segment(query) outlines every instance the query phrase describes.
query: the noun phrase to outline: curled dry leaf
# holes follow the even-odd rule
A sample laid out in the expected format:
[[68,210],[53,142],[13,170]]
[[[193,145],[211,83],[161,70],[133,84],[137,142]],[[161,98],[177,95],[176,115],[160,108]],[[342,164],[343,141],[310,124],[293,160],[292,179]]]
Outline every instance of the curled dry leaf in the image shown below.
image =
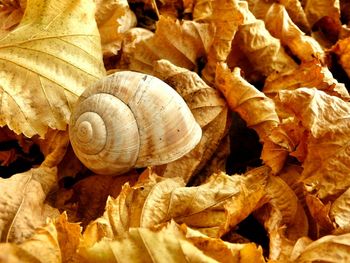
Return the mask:
[[137,22],[135,14],[130,10],[128,2],[125,0],[97,0],[96,3],[96,12],[95,17],[101,38],[102,50],[104,57],[109,57],[113,55],[116,55],[121,48],[122,43],[124,34],[128,29],[135,27]]
[[330,218],[331,218],[333,222],[335,222],[337,228],[336,231],[338,233],[349,233],[350,231],[350,224],[349,220],[350,216],[350,188],[349,188],[333,202],[330,208]]
[[0,243],[0,262],[49,262],[79,262],[76,252],[80,243],[81,231],[79,224],[69,223],[66,214],[64,213],[55,219],[48,220],[48,223],[43,226],[36,229],[32,237],[19,244],[11,243]]
[[350,57],[350,37],[343,39],[338,41],[332,48],[331,51],[335,53],[337,55],[339,62],[349,77],[350,77],[350,65],[349,61]]
[[315,58],[320,59],[318,60],[323,61],[325,57],[325,53],[322,48],[315,39],[311,37],[304,34],[293,22],[290,18],[284,6],[283,5],[274,3],[268,9],[264,19],[266,27],[273,36],[281,40],[281,42],[284,46],[288,46],[292,53],[296,56],[302,61],[309,61]]
[[[242,119],[246,121],[248,127],[253,128],[258,134],[260,139],[264,144],[264,154],[262,157],[265,163],[269,165],[273,170],[274,172],[278,172],[282,167],[287,156],[287,152],[278,145],[271,141],[269,137],[273,129],[277,127],[279,123],[279,119],[275,110],[274,102],[241,77],[240,69],[236,67],[232,73],[226,64],[222,63],[217,66],[215,85],[224,95],[231,109],[239,113]],[[283,140],[279,143],[282,144]]]
[[329,18],[340,26],[341,25],[340,18],[340,7],[339,0],[326,0],[321,2],[316,0],[305,0],[304,7],[305,12],[308,20],[311,27],[313,27],[316,22],[325,17],[329,17]]
[[196,187],[184,187],[184,184],[177,178],[167,178],[159,177],[151,173],[149,177],[132,187],[126,184],[117,199],[110,198],[107,202],[106,211],[103,217],[99,218],[88,226],[84,236],[87,240],[98,241],[104,236],[111,238],[119,237],[131,227],[143,227],[152,228],[162,223],[167,222],[173,219],[178,223],[184,223],[188,226],[212,237],[220,237],[246,217],[255,209],[261,205],[260,203],[264,194],[264,189],[269,171],[268,167],[261,167],[249,172],[244,176],[235,175],[230,177],[223,173],[215,174],[210,177],[206,183]]
[[350,164],[348,139],[350,122],[348,117],[350,112],[350,107],[348,103],[334,96],[330,96],[323,92],[315,89],[299,88],[300,89],[289,91],[287,90],[278,92],[276,99],[287,110],[298,119],[309,134],[306,139],[307,149],[307,154],[303,164],[304,169],[302,175],[307,191],[322,199],[337,197],[350,187],[350,181],[348,176]]
[[74,221],[78,221],[82,223],[82,226],[86,226],[91,221],[99,217],[103,214],[108,196],[117,197],[122,189],[122,185],[127,182],[132,185],[136,182],[139,175],[134,170],[125,174],[117,176],[105,175],[93,175],[79,181],[69,189],[60,189],[57,195],[56,202],[56,207],[63,211],[69,211],[69,215],[70,219],[74,218]]
[[154,62],[160,59],[166,59],[177,66],[183,67],[192,70],[197,69],[197,63],[199,58],[204,57],[212,42],[213,36],[215,31],[212,25],[204,23],[199,23],[192,21],[180,21],[165,17],[161,17],[157,23],[156,30],[154,34],[148,30],[136,28],[128,32],[125,37],[124,44],[122,62],[122,66],[132,70],[141,71],[145,73],[150,73]]
[[296,250],[296,252],[292,254],[292,261],[300,263],[305,262],[328,262],[333,263],[344,262],[349,262],[350,258],[349,252],[350,240],[350,234],[343,234],[345,235],[333,236],[334,235],[325,236],[307,245],[304,249],[300,250]]
[[[1,77],[2,84],[0,94],[2,102],[0,110],[1,111],[0,126],[7,125],[17,133],[23,133],[28,137],[38,134],[43,137],[49,127],[65,130],[70,114],[70,110],[77,98],[86,86],[97,80],[105,74],[101,57],[100,42],[99,36],[94,19],[94,6],[92,1],[80,1],[76,3],[67,0],[58,2],[50,0],[43,1],[31,0],[27,2],[25,15],[16,29],[5,36],[0,40],[0,68],[4,73]],[[14,76],[24,76],[19,78]]]
[[197,122],[202,127],[202,137],[200,142],[193,150],[183,157],[162,167],[158,171],[162,176],[169,177],[181,177],[187,182],[193,175],[203,168],[216,150],[220,142],[224,136],[227,129],[227,105],[220,95],[218,91],[208,85],[195,73],[183,68],[178,67],[165,60],[159,60],[154,67],[154,74],[174,88],[183,98],[189,107]]
[[277,91],[282,90],[292,90],[303,87],[316,88],[325,92],[330,95],[337,96],[345,100],[349,100],[350,98],[349,94],[344,84],[337,81],[327,67],[322,66],[320,62],[316,60],[301,63],[297,69],[276,74],[272,74],[266,79],[263,91],[267,94],[279,92]]
[[0,242],[21,242],[32,235],[36,227],[42,226],[45,222],[47,216],[53,216],[58,214],[58,211],[45,203],[46,196],[55,184],[56,182],[56,168],[50,168],[44,166],[30,170],[26,172],[13,175],[11,178],[5,179],[0,178],[0,189],[2,189],[2,193],[0,196]]
[[265,197],[268,201],[261,208],[254,212],[254,214],[264,226],[268,233],[270,238],[270,242],[269,247],[270,251],[269,255],[270,259],[277,260],[284,260],[288,258],[293,247],[298,238],[308,235],[308,220],[304,210],[296,195],[286,182],[281,179],[281,178],[269,175],[265,189],[266,193]]
[[227,262],[227,263],[238,260],[240,262],[258,262],[260,263],[265,262],[262,252],[261,247],[257,247],[255,243],[235,244],[225,242],[220,239],[212,238],[202,234],[198,231],[192,229],[183,224],[182,223],[181,228],[184,232],[186,234],[186,238],[207,255],[213,258],[219,262]]
[[263,21],[257,20],[249,10],[246,4],[242,4],[240,9],[239,9],[244,18],[243,24],[239,26],[238,30],[235,36],[236,40],[239,44],[240,49],[243,51],[251,63],[260,72],[265,76],[267,76],[274,72],[280,72],[297,68],[297,65],[291,57],[286,53],[279,40],[273,37],[267,30]]
[[[232,0],[227,1],[225,0],[200,0],[195,2],[193,13],[193,17],[194,21],[198,21],[210,24],[215,28],[215,33],[212,45],[207,53],[207,62],[202,72],[203,79],[210,83],[213,83],[215,78],[216,63],[221,62],[225,62],[231,50],[231,44],[239,25],[243,22],[243,15],[238,11],[239,7],[238,1]],[[247,3],[240,3],[244,5]]]
[[[209,243],[208,248],[213,243],[212,248],[203,251],[194,244],[191,239],[188,239],[183,229],[178,226],[175,222],[172,221],[161,228],[157,230],[153,230],[146,228],[130,228],[122,237],[118,237],[113,241],[105,238],[91,246],[81,245],[78,252],[81,257],[87,262],[174,262],[233,262],[241,260],[239,251],[242,250],[244,255],[248,259],[250,254],[254,255],[259,253],[256,247],[252,248],[242,245],[240,250],[234,251],[225,254],[217,261],[215,251],[211,252],[215,247],[216,239],[212,240],[206,238],[205,242]],[[229,245],[226,250],[232,249]]]

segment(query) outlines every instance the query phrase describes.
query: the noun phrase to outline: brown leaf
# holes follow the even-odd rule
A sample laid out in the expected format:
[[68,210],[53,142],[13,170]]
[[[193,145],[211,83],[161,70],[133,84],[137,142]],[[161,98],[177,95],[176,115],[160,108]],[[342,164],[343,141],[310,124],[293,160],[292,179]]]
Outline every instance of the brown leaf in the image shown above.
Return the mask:
[[136,26],[137,21],[134,13],[130,9],[127,0],[97,0],[96,3],[96,10],[95,17],[101,38],[102,50],[104,57],[109,57],[117,54],[121,47],[124,35],[124,33],[129,29]]
[[214,153],[227,130],[227,107],[225,102],[220,95],[218,91],[208,85],[195,73],[185,69],[174,66],[169,61],[161,60],[155,63],[154,74],[174,88],[183,98],[189,107],[196,120],[202,129],[202,137],[200,142],[193,150],[183,157],[162,167],[157,173],[165,177],[181,177],[187,182],[192,176],[202,169]]
[[0,209],[1,213],[0,218],[0,241],[5,242],[20,242],[31,236],[33,233],[35,228],[44,225],[47,215],[57,215],[58,211],[45,204],[45,198],[56,182],[56,168],[50,168],[43,166],[38,168],[30,170],[24,173],[15,174],[11,178],[5,179],[0,178],[0,188],[2,189],[2,193],[0,196]]
[[302,174],[307,191],[315,195],[321,199],[332,198],[339,195],[350,187],[350,182],[348,176],[350,164],[348,145],[349,129],[349,118],[350,106],[342,100],[334,96],[330,96],[323,92],[315,89],[300,88],[292,91],[280,91],[276,100],[280,102],[286,110],[287,110],[299,120],[304,128],[308,131],[307,143],[307,154],[303,164],[304,170]]
[[350,224],[349,220],[350,216],[350,188],[349,188],[333,202],[330,208],[329,215],[337,227],[336,232],[339,233],[349,233],[350,231]]
[[228,231],[251,213],[259,205],[264,193],[265,182],[269,171],[268,167],[262,167],[249,172],[244,176],[235,175],[230,177],[223,173],[215,174],[210,177],[206,183],[197,187],[184,187],[184,184],[177,178],[162,178],[152,174],[134,186],[125,185],[117,199],[110,198],[107,202],[106,211],[103,217],[90,224],[86,229],[92,236],[88,237],[89,240],[100,240],[105,234],[109,238],[115,238],[126,232],[131,227],[144,227],[151,228],[168,221],[172,219],[179,223],[184,223],[190,227],[208,235],[212,237],[219,237]]
[[141,71],[145,73],[150,73],[153,63],[160,59],[166,59],[177,66],[193,70],[197,68],[198,59],[205,56],[207,51],[213,40],[214,28],[210,24],[204,23],[199,23],[192,21],[180,21],[165,17],[161,17],[157,24],[155,33],[142,29],[136,28],[128,32],[124,41],[123,55],[122,62],[122,66],[132,70]]
[[281,42],[284,46],[288,46],[292,53],[298,57],[302,61],[309,61],[315,58],[320,59],[318,60],[323,61],[325,57],[325,53],[322,48],[316,40],[311,37],[304,34],[293,22],[290,18],[284,6],[283,5],[274,3],[270,7],[267,11],[264,20],[267,28],[271,34],[273,36],[281,40]]
[[231,50],[231,43],[234,37],[238,27],[243,21],[243,17],[239,10],[239,5],[245,2],[239,4],[238,1],[232,0],[218,0],[214,1],[208,0],[199,0],[194,3],[193,16],[194,21],[204,22],[210,24],[215,28],[215,33],[212,45],[207,53],[207,62],[202,72],[203,79],[210,83],[214,83],[215,78],[216,64],[219,62],[225,62]]
[[[125,261],[132,262],[185,262],[219,262],[211,257],[210,253],[205,253],[196,247],[191,241],[187,239],[185,233],[178,225],[172,221],[157,231],[145,228],[130,228],[123,236],[112,241],[107,239],[104,239],[90,246],[82,245],[78,252],[86,262],[121,262]],[[240,260],[239,255],[235,257],[231,255],[224,255],[230,258],[224,260],[231,262],[234,260]]]
[[301,87],[316,88],[325,92],[330,95],[337,96],[345,100],[349,100],[350,96],[344,84],[337,81],[327,67],[322,66],[317,60],[313,60],[308,62],[303,62],[297,69],[276,74],[272,74],[266,79],[264,87],[264,93],[274,93],[280,90],[293,90]]
[[313,242],[308,245],[299,253],[294,253],[292,260],[295,262],[328,262],[333,263],[344,262],[349,262],[350,258],[349,250],[350,242],[350,234],[343,234],[345,235],[333,236],[334,235],[325,236]]
[[261,72],[265,77],[274,72],[280,72],[288,70],[295,69],[297,65],[290,56],[287,55],[279,40],[271,36],[271,35],[265,27],[264,22],[256,19],[248,9],[244,1],[241,1],[242,5],[240,11],[244,17],[244,23],[240,25],[236,34],[235,38],[238,42],[241,50],[245,53],[251,64],[254,65],[256,70]]
[[[275,110],[274,102],[241,77],[240,69],[236,67],[232,73],[227,65],[222,63],[217,66],[215,85],[224,95],[231,109],[237,112],[246,123],[248,127],[253,128],[258,134],[261,142],[266,143],[267,141],[266,147],[264,144],[264,154],[262,157],[266,164],[273,168],[274,172],[278,172],[282,167],[287,153],[278,145],[270,141],[269,137],[273,129],[277,127],[279,123],[279,119]],[[279,144],[283,144],[282,140]]]
[[304,4],[304,9],[308,20],[311,27],[313,27],[316,22],[325,17],[329,17],[331,19],[339,25],[341,25],[340,18],[340,8],[339,1],[337,0],[327,0],[320,2],[316,0],[306,0]]
[[[109,175],[93,175],[78,181],[71,189],[60,189],[57,195],[56,202],[56,207],[62,210],[69,210],[69,214],[70,218],[74,218],[74,221],[78,221],[82,223],[82,226],[86,226],[91,221],[99,217],[103,214],[108,196],[117,197],[122,189],[122,185],[127,182],[132,185],[136,182],[139,175],[134,170],[125,174],[113,177]],[[64,197],[69,196],[68,200]],[[74,210],[70,209],[74,206]]]
[[1,33],[5,33],[6,31],[10,31],[19,24],[19,23],[22,18],[24,12],[25,4],[23,0],[18,0],[14,1],[8,0],[4,0],[0,5],[0,31]]

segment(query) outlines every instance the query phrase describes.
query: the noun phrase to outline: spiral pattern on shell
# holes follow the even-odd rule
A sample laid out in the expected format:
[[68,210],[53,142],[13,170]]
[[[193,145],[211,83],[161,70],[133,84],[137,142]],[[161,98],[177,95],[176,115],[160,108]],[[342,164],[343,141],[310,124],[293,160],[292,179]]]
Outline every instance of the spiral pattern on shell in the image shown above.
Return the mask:
[[105,77],[94,85],[86,89],[79,99],[72,114],[69,126],[69,134],[72,146],[74,151],[83,164],[93,171],[100,174],[119,174],[127,171],[133,167],[144,167],[152,165],[159,165],[173,161],[183,156],[195,147],[201,139],[201,129],[195,120],[189,108],[180,95],[164,82],[152,76],[140,73],[128,71],[121,71]]

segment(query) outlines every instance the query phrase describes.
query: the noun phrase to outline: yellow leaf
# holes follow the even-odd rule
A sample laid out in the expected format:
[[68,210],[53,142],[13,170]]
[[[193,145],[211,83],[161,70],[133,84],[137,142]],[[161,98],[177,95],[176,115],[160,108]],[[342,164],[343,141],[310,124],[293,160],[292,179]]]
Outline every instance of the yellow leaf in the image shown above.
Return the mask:
[[151,228],[168,221],[172,219],[179,223],[184,223],[190,227],[208,235],[212,237],[220,237],[246,217],[259,205],[264,193],[264,189],[269,170],[267,167],[261,167],[249,172],[244,176],[235,175],[230,177],[223,173],[215,174],[210,177],[206,183],[196,187],[184,187],[183,182],[177,178],[163,178],[151,173],[150,177],[143,180],[134,186],[125,185],[117,199],[110,198],[107,202],[106,210],[104,216],[98,219],[87,227],[89,235],[86,236],[87,240],[100,240],[103,236],[100,234],[105,234],[109,238],[114,238],[120,236],[127,231],[131,227],[144,227]]
[[154,74],[174,88],[184,99],[194,116],[197,122],[202,127],[202,137],[200,142],[193,150],[183,157],[162,167],[159,175],[166,177],[181,177],[187,182],[194,174],[201,170],[211,157],[217,148],[220,142],[224,136],[227,129],[227,105],[220,95],[218,91],[208,85],[195,73],[183,68],[178,67],[165,60],[161,60],[155,63],[154,70]]
[[296,253],[293,256],[292,260],[299,263],[308,262],[327,262],[332,263],[349,262],[350,260],[349,248],[350,244],[350,233],[342,235],[336,236],[331,235],[325,236],[313,242],[308,245],[302,250],[300,254]]
[[205,56],[207,51],[212,43],[215,28],[210,24],[184,20],[182,21],[172,19],[161,16],[156,25],[156,31],[154,34],[146,30],[137,28],[128,32],[124,41],[126,46],[123,49],[123,66],[133,70],[141,71],[145,73],[151,73],[147,71],[152,66],[154,62],[160,59],[166,59],[177,66],[193,70],[197,68],[197,60]]
[[56,182],[56,168],[38,167],[40,168],[32,169],[24,173],[15,174],[11,178],[5,179],[0,178],[0,188],[2,192],[0,196],[0,242],[20,242],[29,237],[33,234],[35,228],[44,225],[47,216],[57,215],[58,211],[44,203],[47,195]]
[[129,29],[136,26],[136,22],[137,23],[135,14],[130,10],[127,0],[97,0],[96,3],[96,8],[97,10],[95,16],[97,24],[101,37],[102,50],[104,57],[109,57],[117,54],[121,47],[123,39],[124,33]]
[[313,27],[315,23],[321,19],[326,16],[330,18],[335,22],[341,25],[340,18],[340,5],[338,0],[326,0],[321,2],[316,0],[307,0],[304,4],[304,9],[308,20],[311,27]]
[[104,239],[89,247],[85,246],[81,246],[78,252],[81,257],[87,262],[135,262],[146,263],[150,262],[154,263],[169,262],[219,262],[204,253],[200,250],[187,239],[182,231],[174,222],[171,222],[157,231],[152,230],[145,228],[131,228],[121,237],[116,239],[116,240]]
[[99,36],[94,18],[94,5],[92,1],[57,1],[47,0],[43,1],[29,0],[22,20],[18,27],[0,39],[0,55],[1,83],[0,98],[2,102],[0,110],[1,111],[0,126],[7,125],[17,133],[23,133],[28,137],[38,134],[43,137],[49,127],[64,130],[69,119],[71,110],[77,98],[86,87],[103,76],[105,72],[102,61]]
[[349,220],[350,216],[350,188],[349,188],[333,202],[330,208],[330,214],[331,219],[335,222],[337,227],[336,232],[339,233],[349,233],[350,231],[350,224]]

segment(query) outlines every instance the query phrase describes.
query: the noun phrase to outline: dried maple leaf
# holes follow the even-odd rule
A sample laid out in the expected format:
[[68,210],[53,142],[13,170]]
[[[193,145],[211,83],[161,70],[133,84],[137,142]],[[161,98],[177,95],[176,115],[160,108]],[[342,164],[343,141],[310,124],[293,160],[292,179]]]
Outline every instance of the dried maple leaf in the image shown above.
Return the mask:
[[47,215],[57,215],[58,211],[44,203],[46,196],[55,184],[56,180],[56,168],[43,167],[32,169],[24,173],[15,174],[11,178],[5,179],[0,178],[0,188],[2,189],[2,193],[0,196],[0,241],[5,242],[19,242],[29,237],[33,234],[35,228],[44,225]]
[[[71,107],[84,88],[100,78],[105,74],[101,57],[100,40],[95,21],[92,1],[85,1],[73,2],[67,0],[58,2],[50,0],[43,1],[31,0],[27,2],[25,14],[17,28],[1,38],[0,43],[0,67],[3,73],[1,77],[2,84],[0,94],[1,102],[1,110],[0,126],[7,125],[17,133],[23,133],[28,137],[38,134],[43,137],[49,127],[64,130],[69,119]],[[19,78],[15,76],[23,76]]]
[[[277,127],[279,123],[279,119],[275,110],[274,102],[241,77],[240,68],[235,68],[233,72],[223,63],[217,65],[215,85],[224,95],[231,109],[237,112],[246,122],[248,127],[253,128],[258,134],[260,139],[264,144],[264,154],[262,157],[265,163],[273,168],[274,172],[278,172],[282,167],[287,156],[287,152],[283,150],[280,146],[272,142],[269,137],[273,129]],[[283,144],[282,140],[279,144]]]
[[212,237],[220,237],[252,212],[256,207],[261,205],[260,202],[264,194],[265,181],[269,171],[268,167],[262,167],[249,172],[244,176],[235,175],[230,177],[223,173],[215,174],[210,177],[206,183],[196,187],[184,187],[184,183],[178,178],[163,178],[152,174],[134,186],[124,185],[121,193],[116,200],[111,198],[107,201],[106,210],[104,216],[96,220],[88,226],[85,234],[87,239],[97,241],[105,236],[109,238],[114,238],[119,236],[126,232],[131,227],[144,227],[151,228],[168,221],[172,219],[179,223],[185,223],[190,227],[208,235]]
[[339,62],[349,77],[350,75],[350,66],[349,62],[350,56],[350,37],[347,38],[343,39],[342,39],[337,42],[332,48],[331,51],[335,53],[337,55]]
[[96,3],[96,12],[95,17],[101,38],[102,49],[104,57],[116,55],[121,48],[122,43],[124,34],[127,30],[131,28],[136,26],[137,21],[134,13],[130,9],[127,0],[98,0]]
[[332,198],[336,197],[349,188],[350,184],[348,176],[350,164],[348,145],[349,129],[350,124],[349,119],[350,108],[349,104],[334,96],[330,96],[323,92],[315,89],[300,88],[292,91],[285,90],[278,93],[276,100],[280,102],[282,106],[298,119],[309,135],[306,138],[307,154],[303,164],[304,169],[302,175],[307,191],[315,195],[321,199]]
[[195,173],[201,170],[214,153],[225,134],[227,121],[227,105],[220,95],[218,91],[206,84],[197,74],[186,69],[174,66],[169,61],[161,60],[154,65],[154,74],[174,88],[183,98],[189,107],[196,120],[202,129],[202,138],[198,145],[189,153],[180,159],[161,167],[162,171],[158,170],[161,175],[167,177],[174,177],[178,176],[182,178],[187,182]]

